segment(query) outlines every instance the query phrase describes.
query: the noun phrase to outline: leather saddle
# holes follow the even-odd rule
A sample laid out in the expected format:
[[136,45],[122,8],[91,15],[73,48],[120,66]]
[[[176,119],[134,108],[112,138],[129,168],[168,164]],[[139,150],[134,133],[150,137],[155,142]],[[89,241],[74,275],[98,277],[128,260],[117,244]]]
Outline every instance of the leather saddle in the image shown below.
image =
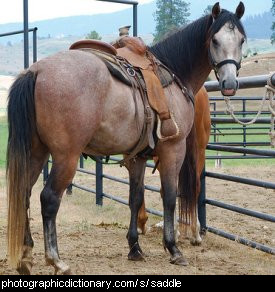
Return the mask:
[[[157,114],[158,120],[158,128],[157,135],[159,139],[164,141],[175,138],[179,135],[179,129],[174,119],[173,115],[169,111],[167,98],[166,98],[163,87],[167,86],[175,80],[175,76],[151,54],[142,39],[138,37],[123,36],[116,41],[113,45],[97,40],[81,40],[71,45],[70,50],[83,50],[95,54],[103,60],[111,73],[112,74],[126,84],[138,89],[143,97],[143,100],[146,108],[146,101]],[[152,129],[148,129],[142,132],[151,132],[151,139],[148,137],[150,147],[154,148],[155,144],[152,140]],[[187,90],[182,85],[179,80],[176,80],[183,90]],[[152,119],[148,115],[147,120]],[[142,148],[138,146],[135,148]]]

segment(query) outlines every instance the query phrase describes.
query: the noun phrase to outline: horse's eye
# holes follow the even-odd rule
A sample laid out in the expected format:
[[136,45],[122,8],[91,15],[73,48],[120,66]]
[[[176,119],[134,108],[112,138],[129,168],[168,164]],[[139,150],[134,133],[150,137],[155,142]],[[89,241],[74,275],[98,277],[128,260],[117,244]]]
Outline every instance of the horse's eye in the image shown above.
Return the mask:
[[243,39],[242,37],[241,44],[242,45],[243,45],[245,41],[244,37]]
[[212,41],[213,45],[217,47],[218,45],[218,43],[217,39],[213,38]]

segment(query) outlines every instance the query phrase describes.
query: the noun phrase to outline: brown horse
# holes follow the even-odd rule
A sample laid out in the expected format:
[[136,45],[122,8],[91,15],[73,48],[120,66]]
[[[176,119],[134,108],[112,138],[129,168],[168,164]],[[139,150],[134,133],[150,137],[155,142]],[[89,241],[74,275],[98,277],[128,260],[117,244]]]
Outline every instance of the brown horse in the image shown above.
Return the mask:
[[[54,267],[56,273],[69,273],[71,268],[60,259],[57,245],[56,218],[64,190],[71,182],[74,176],[80,154],[99,155],[128,154],[139,141],[141,130],[136,124],[143,125],[145,118],[143,103],[139,98],[134,101],[131,87],[122,83],[111,75],[104,62],[95,55],[82,51],[64,51],[37,62],[15,80],[9,93],[8,112],[9,134],[7,158],[8,200],[8,253],[10,261],[21,273],[30,274],[32,266],[32,251],[33,245],[27,212],[32,188],[50,154],[52,155],[53,165],[47,182],[40,196],[45,248],[46,263]],[[150,48],[151,52],[176,74],[186,86],[196,94],[214,66],[220,79],[221,89],[224,94],[234,94],[238,86],[236,77],[241,59],[241,50],[245,35],[240,19],[245,11],[241,2],[235,13],[221,10],[218,2],[213,8],[212,15],[203,17],[161,42]],[[174,81],[165,91],[170,109],[179,127],[179,136],[175,139],[158,143],[154,151],[160,162],[160,173],[163,195],[164,217],[164,245],[171,255],[171,263],[186,266],[187,262],[175,243],[174,226],[174,214],[177,195],[182,199],[182,211],[187,206],[191,214],[197,206],[193,194],[196,187],[195,154],[194,148],[195,130],[193,126],[194,116],[193,104],[183,94],[179,86]],[[127,237],[130,251],[127,257],[131,260],[143,260],[143,253],[138,242],[137,219],[144,195],[144,177],[146,158],[137,156],[128,163],[130,182],[130,199],[131,219]],[[151,119],[152,126],[156,119]]]
[[[196,161],[196,167],[197,187],[195,197],[196,195],[196,201],[197,203],[200,191],[200,177],[202,172],[204,168],[205,156],[205,151],[209,140],[211,129],[211,125],[210,108],[208,96],[206,89],[203,86],[199,91],[195,97],[195,118],[194,122],[196,131],[196,134],[194,146],[197,147],[196,154],[197,152]],[[196,218],[192,218],[191,225],[191,229],[192,233],[191,242],[194,245],[199,245],[202,240],[200,234],[200,223],[198,219],[198,214],[196,214]],[[138,218],[138,226],[142,234],[146,234],[146,224],[148,217],[145,207],[145,200],[143,203],[139,211]],[[155,156],[154,160],[157,162],[158,159]]]

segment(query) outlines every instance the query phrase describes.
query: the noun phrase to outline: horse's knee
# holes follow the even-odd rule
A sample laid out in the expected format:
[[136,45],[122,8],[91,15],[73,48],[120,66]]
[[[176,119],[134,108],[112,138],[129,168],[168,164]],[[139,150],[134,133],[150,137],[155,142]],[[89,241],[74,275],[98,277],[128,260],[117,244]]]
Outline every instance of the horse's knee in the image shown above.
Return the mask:
[[40,197],[41,207],[42,216],[45,218],[51,218],[55,217],[58,211],[60,204],[60,199],[59,197],[52,189],[45,187],[41,193]]

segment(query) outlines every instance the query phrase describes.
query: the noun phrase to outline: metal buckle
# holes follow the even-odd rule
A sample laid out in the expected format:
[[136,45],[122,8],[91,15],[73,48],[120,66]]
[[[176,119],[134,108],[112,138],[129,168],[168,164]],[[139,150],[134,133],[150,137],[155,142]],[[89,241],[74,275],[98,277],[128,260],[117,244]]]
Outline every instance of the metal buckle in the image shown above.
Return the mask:
[[134,77],[136,74],[135,70],[132,68],[128,67],[127,69],[127,73],[132,77]]

